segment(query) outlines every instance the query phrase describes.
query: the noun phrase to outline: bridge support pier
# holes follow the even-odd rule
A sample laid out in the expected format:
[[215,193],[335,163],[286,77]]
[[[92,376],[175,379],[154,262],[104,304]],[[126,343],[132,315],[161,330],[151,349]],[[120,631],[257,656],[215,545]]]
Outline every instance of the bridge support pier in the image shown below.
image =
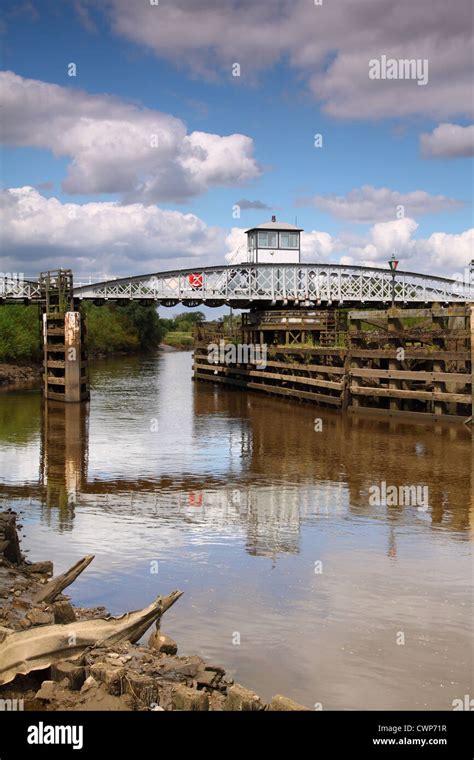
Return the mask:
[[81,402],[89,399],[88,366],[85,325],[80,312],[74,309],[72,274],[70,270],[59,270],[55,272],[43,273],[40,280],[43,298],[43,309],[42,322],[44,357],[43,391],[45,399],[67,402]]

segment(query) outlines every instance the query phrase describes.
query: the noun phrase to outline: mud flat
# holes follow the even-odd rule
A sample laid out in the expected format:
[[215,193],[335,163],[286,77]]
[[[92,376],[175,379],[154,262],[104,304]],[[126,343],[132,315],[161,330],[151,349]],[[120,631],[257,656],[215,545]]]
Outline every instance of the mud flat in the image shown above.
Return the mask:
[[[63,592],[93,560],[92,554],[82,558],[64,574],[53,577],[53,564],[48,561],[27,563],[21,552],[15,512],[0,512],[0,701],[4,709],[46,710],[189,711],[291,711],[309,709],[281,695],[274,696],[270,703],[265,703],[251,690],[235,683],[220,665],[206,663],[200,656],[178,656],[176,642],[160,630],[162,615],[183,595],[179,590],[156,599],[147,608],[115,618],[107,614],[104,607],[76,608]],[[137,643],[153,624],[147,647]]]

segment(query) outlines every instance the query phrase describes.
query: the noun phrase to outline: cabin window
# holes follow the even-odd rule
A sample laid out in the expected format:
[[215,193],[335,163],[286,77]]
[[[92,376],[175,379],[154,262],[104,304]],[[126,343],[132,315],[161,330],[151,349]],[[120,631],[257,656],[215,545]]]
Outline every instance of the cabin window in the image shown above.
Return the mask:
[[259,247],[276,248],[278,244],[277,243],[277,233],[268,231],[269,232],[258,232],[258,243]]
[[298,233],[286,232],[280,232],[280,248],[291,249],[298,248]]

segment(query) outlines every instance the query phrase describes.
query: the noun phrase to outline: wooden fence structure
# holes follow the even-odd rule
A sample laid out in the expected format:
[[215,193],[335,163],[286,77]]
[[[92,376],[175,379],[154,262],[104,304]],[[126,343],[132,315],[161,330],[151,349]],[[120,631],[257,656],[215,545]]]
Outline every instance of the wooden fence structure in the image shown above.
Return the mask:
[[[194,379],[208,381],[326,405],[342,410],[419,414],[461,420],[474,417],[473,389],[474,345],[474,305],[419,309],[388,309],[384,311],[350,311],[344,315],[320,316],[315,312],[297,317],[284,313],[285,322],[276,314],[245,315],[241,335],[229,337],[204,324],[196,329],[194,355]],[[238,348],[239,342],[243,350],[233,360],[231,346]],[[261,347],[254,362],[248,347]],[[210,346],[219,346],[219,351],[210,351]]]

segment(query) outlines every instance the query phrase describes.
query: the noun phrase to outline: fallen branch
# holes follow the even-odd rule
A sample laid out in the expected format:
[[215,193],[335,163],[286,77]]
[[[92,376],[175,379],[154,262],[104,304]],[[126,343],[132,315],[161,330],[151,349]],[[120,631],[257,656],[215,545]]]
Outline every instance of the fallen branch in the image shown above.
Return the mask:
[[42,602],[50,603],[67,587],[72,584],[77,577],[84,571],[94,558],[94,555],[86,555],[68,570],[64,573],[52,579],[41,588],[33,598],[33,602],[37,603]]
[[92,646],[107,646],[127,640],[135,644],[151,625],[157,620],[179,599],[183,592],[175,591],[165,597],[159,597],[145,609],[127,613],[117,618],[102,618],[68,624],[47,625],[8,634],[0,646],[0,686],[9,683],[18,675],[25,675],[33,671],[44,669],[57,662],[79,656]]

